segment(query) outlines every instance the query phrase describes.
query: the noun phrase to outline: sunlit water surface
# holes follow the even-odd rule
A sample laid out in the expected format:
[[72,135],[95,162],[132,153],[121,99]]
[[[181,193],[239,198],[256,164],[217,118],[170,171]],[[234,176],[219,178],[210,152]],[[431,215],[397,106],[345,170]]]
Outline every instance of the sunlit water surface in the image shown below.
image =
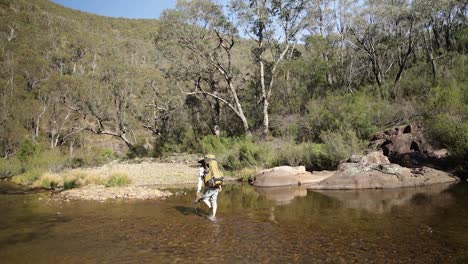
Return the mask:
[[312,192],[300,187],[270,188],[257,189],[247,185],[228,185],[220,195],[217,220],[208,220],[206,207],[193,205],[194,188],[173,189],[180,194],[162,201],[123,201],[91,202],[87,201],[49,202],[51,193],[26,194],[2,183],[0,187],[0,263],[194,263],[289,263],[293,262],[320,263],[324,262],[337,263],[468,263],[468,184],[438,185],[422,188],[408,188],[387,190],[331,191]]

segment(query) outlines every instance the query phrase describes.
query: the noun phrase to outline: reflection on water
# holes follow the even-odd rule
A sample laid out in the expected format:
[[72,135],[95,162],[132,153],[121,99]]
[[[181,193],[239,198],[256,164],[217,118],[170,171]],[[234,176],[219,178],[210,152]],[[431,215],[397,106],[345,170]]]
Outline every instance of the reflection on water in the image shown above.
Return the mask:
[[293,201],[297,197],[304,197],[307,195],[307,191],[306,187],[302,186],[285,186],[283,187],[255,187],[255,189],[259,194],[263,195],[267,198],[274,201],[279,205],[284,205],[289,203]]
[[3,263],[111,263],[150,263],[185,262],[204,263],[208,262],[239,263],[288,263],[295,262],[318,263],[322,262],[343,263],[395,262],[406,263],[465,263],[468,259],[468,187],[465,183],[452,186],[442,185],[421,189],[372,190],[353,192],[346,191],[308,192],[303,188],[256,188],[246,185],[227,185],[219,195],[217,220],[211,221],[206,218],[209,212],[202,204],[193,205],[194,188],[183,189],[188,194],[172,197],[164,201],[110,201],[105,203],[85,201],[47,203],[50,194],[0,194],[0,258]]
[[375,213],[382,213],[389,212],[393,207],[407,205],[415,202],[421,204],[428,202],[432,199],[437,199],[437,204],[442,205],[449,202],[445,200],[452,198],[449,194],[440,194],[449,188],[452,184],[439,184],[416,188],[405,188],[383,189],[353,190],[345,190],[341,191],[333,190],[314,190],[314,192],[333,198],[341,202],[344,207],[365,210]]

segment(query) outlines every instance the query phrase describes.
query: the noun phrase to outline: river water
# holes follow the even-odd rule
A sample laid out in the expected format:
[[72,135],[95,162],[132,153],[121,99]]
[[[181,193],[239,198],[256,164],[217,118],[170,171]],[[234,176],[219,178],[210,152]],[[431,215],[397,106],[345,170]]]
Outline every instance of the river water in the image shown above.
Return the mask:
[[438,185],[421,188],[409,188],[386,190],[340,191],[308,192],[302,187],[270,188],[256,189],[252,186],[236,184],[226,186],[219,196],[218,217],[214,220],[208,219],[206,207],[192,205],[195,188],[181,188],[171,190],[179,194],[165,200],[139,201],[111,201],[103,202],[77,201],[64,202],[50,201],[51,193],[25,194],[19,190],[1,183],[0,188],[0,263],[230,263],[450,263],[468,263],[468,184]]

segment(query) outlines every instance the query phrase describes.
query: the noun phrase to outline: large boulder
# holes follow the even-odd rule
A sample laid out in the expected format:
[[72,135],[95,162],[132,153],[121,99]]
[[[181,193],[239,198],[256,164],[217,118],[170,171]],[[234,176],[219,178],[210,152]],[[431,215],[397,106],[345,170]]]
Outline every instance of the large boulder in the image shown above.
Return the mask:
[[390,163],[384,158],[382,153],[374,152],[363,157],[356,162],[347,162],[340,164],[337,170],[329,177],[308,187],[310,189],[367,189],[393,188],[415,186],[423,186],[438,183],[456,182],[459,179],[445,172],[427,167],[423,167],[415,169],[406,168],[399,165]]
[[294,185],[309,184],[313,183],[318,182],[329,176],[329,174],[313,174],[306,171],[304,166],[295,167],[287,166],[281,166],[270,169],[267,169],[262,171],[256,175],[253,184],[256,186],[263,187],[289,186]]
[[447,150],[443,148],[434,142],[429,141],[425,136],[425,131],[423,125],[420,123],[413,123],[408,125],[396,127],[376,134],[370,144],[369,147],[376,150],[382,150],[385,156],[387,156],[391,162],[397,163],[406,166],[419,166],[423,164],[444,162],[437,160],[444,159],[448,154]]

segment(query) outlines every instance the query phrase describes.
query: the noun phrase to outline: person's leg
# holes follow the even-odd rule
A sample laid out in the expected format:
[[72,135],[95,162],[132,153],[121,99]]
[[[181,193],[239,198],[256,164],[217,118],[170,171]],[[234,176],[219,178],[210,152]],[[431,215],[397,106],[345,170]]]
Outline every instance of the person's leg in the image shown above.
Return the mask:
[[210,191],[208,188],[205,192],[205,194],[203,196],[203,202],[209,207],[207,208],[211,208],[212,207],[210,201],[209,202],[210,198]]
[[207,208],[211,208],[211,205],[209,201],[207,200],[209,199],[203,199],[203,202],[209,207]]
[[212,212],[212,217],[215,217],[217,210],[217,202],[218,190],[214,190],[214,192],[212,196],[211,197],[211,202],[213,211]]

